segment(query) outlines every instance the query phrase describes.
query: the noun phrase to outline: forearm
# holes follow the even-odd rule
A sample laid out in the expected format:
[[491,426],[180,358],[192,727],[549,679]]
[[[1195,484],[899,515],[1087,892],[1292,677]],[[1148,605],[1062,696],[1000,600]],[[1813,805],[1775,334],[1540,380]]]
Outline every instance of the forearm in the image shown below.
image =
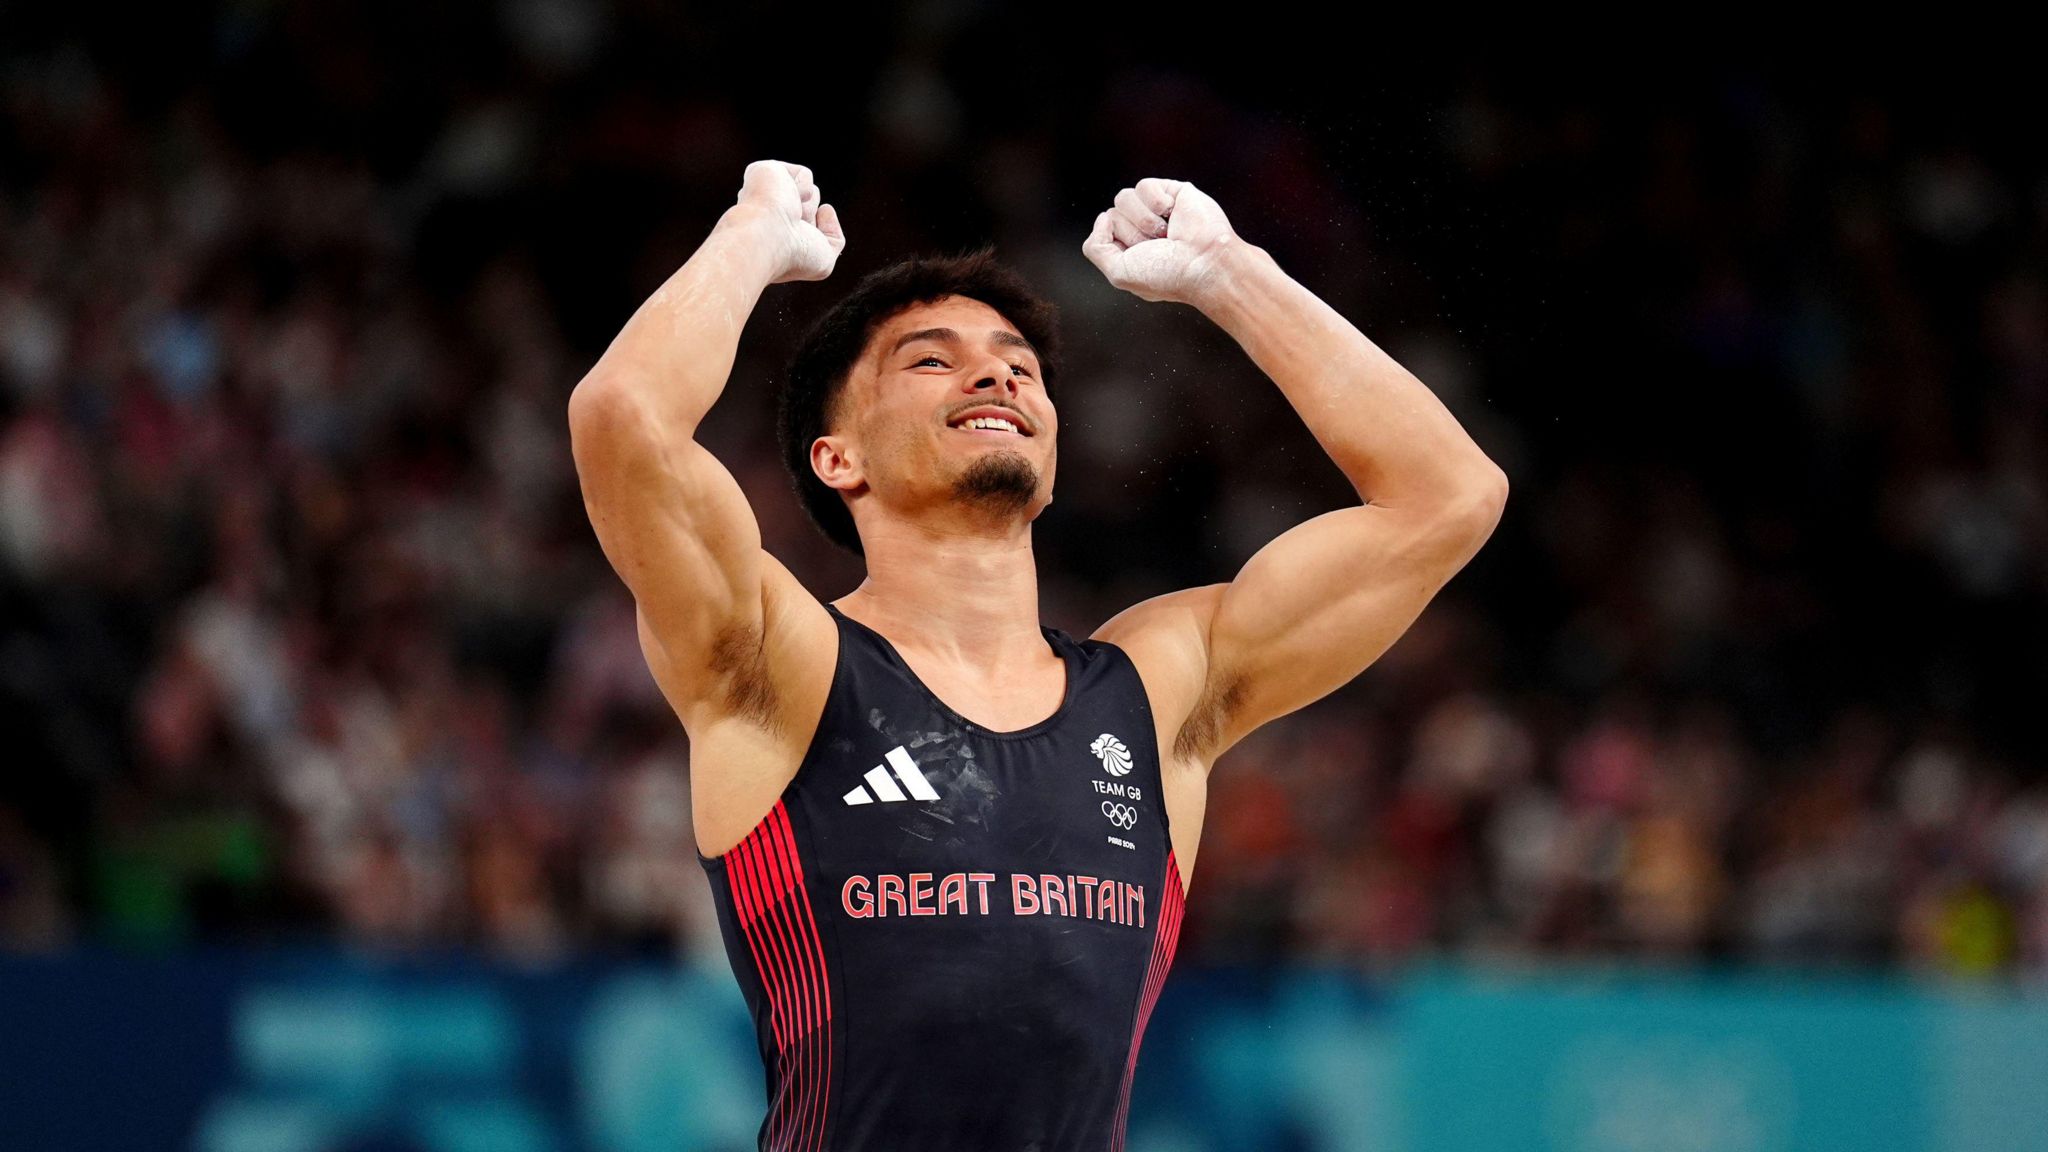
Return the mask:
[[770,230],[744,205],[729,209],[693,255],[639,307],[578,387],[623,390],[667,432],[689,437],[721,393],[733,367],[742,328],[778,269],[778,258]]
[[1221,254],[1217,270],[1196,306],[1236,340],[1259,368],[1273,380],[1365,502],[1390,507],[1451,501],[1498,483],[1500,473],[1431,390],[1316,295],[1287,275],[1263,249],[1238,241]]

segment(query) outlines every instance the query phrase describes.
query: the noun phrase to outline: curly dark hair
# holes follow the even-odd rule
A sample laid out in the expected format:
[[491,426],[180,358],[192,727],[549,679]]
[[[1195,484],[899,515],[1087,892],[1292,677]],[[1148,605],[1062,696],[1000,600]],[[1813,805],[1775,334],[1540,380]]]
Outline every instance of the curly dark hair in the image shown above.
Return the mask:
[[778,398],[777,433],[782,456],[807,513],[828,538],[857,554],[865,555],[853,519],[841,494],[818,479],[810,464],[810,445],[827,432],[838,399],[852,370],[878,328],[907,308],[958,295],[988,305],[1010,322],[1038,353],[1041,381],[1049,396],[1060,373],[1056,305],[1037,296],[1017,273],[995,261],[991,245],[957,255],[914,257],[871,272],[809,328],[792,354]]

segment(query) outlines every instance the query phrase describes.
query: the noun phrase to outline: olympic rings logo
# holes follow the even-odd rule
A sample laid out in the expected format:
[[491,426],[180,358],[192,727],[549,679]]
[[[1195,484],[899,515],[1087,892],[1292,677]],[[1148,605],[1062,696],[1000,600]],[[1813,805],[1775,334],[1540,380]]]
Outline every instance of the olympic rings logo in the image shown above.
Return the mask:
[[1109,819],[1113,825],[1127,830],[1133,827],[1138,817],[1138,810],[1133,806],[1104,800],[1100,805],[1103,815]]

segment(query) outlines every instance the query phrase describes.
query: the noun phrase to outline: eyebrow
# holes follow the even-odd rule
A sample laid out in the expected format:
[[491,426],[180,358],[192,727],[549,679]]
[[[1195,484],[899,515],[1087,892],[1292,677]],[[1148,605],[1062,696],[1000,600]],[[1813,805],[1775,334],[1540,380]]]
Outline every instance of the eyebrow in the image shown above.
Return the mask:
[[[891,350],[892,356],[909,344],[924,341],[959,343],[962,339],[958,331],[945,327],[936,327],[909,332],[899,339]],[[1022,337],[1006,330],[991,330],[989,337],[990,346],[1014,347],[1029,351],[1035,358],[1042,359],[1033,345]]]

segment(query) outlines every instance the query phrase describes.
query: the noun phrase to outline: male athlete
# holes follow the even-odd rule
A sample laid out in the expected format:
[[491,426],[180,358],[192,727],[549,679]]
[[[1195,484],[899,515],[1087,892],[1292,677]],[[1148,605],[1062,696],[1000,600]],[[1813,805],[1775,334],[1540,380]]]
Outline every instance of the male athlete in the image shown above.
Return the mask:
[[782,448],[813,518],[866,560],[861,586],[824,605],[765,550],[743,490],[693,436],[731,371],[741,329],[767,285],[828,277],[846,243],[806,166],[758,160],[705,243],[635,314],[575,390],[568,409],[582,492],[602,548],[637,600],[640,645],[690,738],[695,840],[715,893],[725,946],[755,1020],[769,1088],[761,1149],[1050,1152],[1120,1149],[1142,1032],[1171,962],[1214,760],[1255,728],[1332,692],[1377,659],[1488,538],[1504,507],[1506,479],[1425,386],[1232,229],[1216,202],[1189,182],[1143,178],[1098,216],[1081,250],[1113,285],[1147,300],[1190,304],[1228,332],[1278,387],[1359,493],[1360,504],[1312,518],[1265,545],[1230,582],[1172,592],[1127,608],[1082,641],[1040,623],[1031,524],[1052,499],[1058,430],[1054,310],[986,255],[907,261],[869,275],[803,337],[781,397]]

